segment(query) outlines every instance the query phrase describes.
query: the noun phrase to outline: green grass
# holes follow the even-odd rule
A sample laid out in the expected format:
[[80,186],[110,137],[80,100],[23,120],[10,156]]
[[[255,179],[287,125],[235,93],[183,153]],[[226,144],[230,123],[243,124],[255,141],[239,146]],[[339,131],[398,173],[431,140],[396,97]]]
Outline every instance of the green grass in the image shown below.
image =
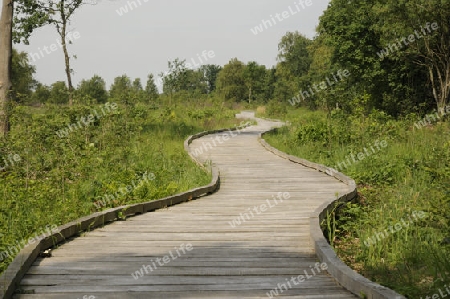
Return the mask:
[[[368,278],[394,289],[411,299],[434,294],[450,280],[450,263],[448,259],[450,255],[450,217],[450,124],[446,122],[437,123],[421,129],[415,128],[413,124],[418,120],[418,116],[409,116],[401,120],[395,120],[380,112],[375,112],[368,116],[360,115],[346,115],[339,111],[334,111],[328,118],[326,113],[319,111],[312,112],[305,109],[292,109],[278,116],[290,121],[291,125],[280,129],[264,137],[269,143],[281,150],[297,156],[335,168],[352,153],[364,152],[364,147],[368,148],[378,140],[385,140],[388,146],[367,157],[339,170],[356,180],[360,195],[357,203],[349,203],[338,215],[333,243],[338,254],[347,264]],[[422,211],[425,217],[414,220],[408,226],[406,221],[415,211]],[[379,238],[371,245],[367,246],[363,243],[378,233]],[[379,234],[388,230],[388,234],[385,238]]]
[[[182,192],[209,183],[211,179],[210,175],[195,164],[184,150],[183,143],[188,136],[206,130],[237,126],[241,121],[234,118],[235,111],[214,103],[187,103],[171,107],[163,106],[155,109],[154,105],[138,104],[129,106],[119,105],[118,109],[108,114],[91,125],[70,133],[67,138],[59,138],[55,132],[76,121],[81,117],[88,116],[92,110],[103,105],[66,107],[48,106],[44,108],[15,107],[11,120],[12,130],[7,141],[0,141],[0,162],[10,154],[18,154],[22,160],[0,172],[0,252],[45,230],[45,226],[60,225],[97,211],[94,203],[106,194],[112,194],[140,179],[145,172],[154,174],[154,179],[135,188],[107,204],[106,208],[152,200]],[[0,256],[0,272],[4,271],[16,254],[11,254],[7,258]]]

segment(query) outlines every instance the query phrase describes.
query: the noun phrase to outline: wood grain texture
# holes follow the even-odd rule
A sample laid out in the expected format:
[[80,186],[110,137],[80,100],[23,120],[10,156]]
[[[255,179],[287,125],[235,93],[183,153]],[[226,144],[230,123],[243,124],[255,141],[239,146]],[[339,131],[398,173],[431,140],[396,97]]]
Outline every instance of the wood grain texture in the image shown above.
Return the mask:
[[[311,275],[317,260],[310,239],[309,217],[322,203],[350,190],[345,184],[320,172],[294,164],[267,151],[257,142],[258,134],[280,124],[260,119],[258,125],[244,129],[241,133],[203,152],[199,157],[202,161],[211,160],[221,170],[221,186],[217,193],[190,202],[134,217],[122,222],[116,222],[69,241],[54,250],[51,258],[38,258],[21,282],[21,290],[30,294],[15,294],[15,299],[27,299],[85,298],[172,298],[268,298],[268,292],[291,279],[307,273],[310,278],[279,293],[283,297],[304,299],[331,298],[357,298],[352,294],[340,287],[326,271]],[[192,244],[192,249],[149,272],[136,280],[131,274],[154,261],[175,252],[183,244]],[[223,136],[224,132],[195,139],[190,146],[194,150],[217,136]],[[274,200],[280,192],[289,194],[289,198]],[[240,216],[241,224],[233,223]]]

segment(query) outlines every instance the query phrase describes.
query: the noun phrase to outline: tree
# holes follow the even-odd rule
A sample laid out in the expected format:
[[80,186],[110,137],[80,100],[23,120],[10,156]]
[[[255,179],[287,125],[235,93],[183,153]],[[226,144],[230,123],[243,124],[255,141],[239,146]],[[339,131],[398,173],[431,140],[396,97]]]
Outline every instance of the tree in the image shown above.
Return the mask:
[[223,68],[218,75],[216,84],[218,93],[223,96],[227,100],[241,101],[247,98],[247,89],[245,85],[244,74],[244,70],[245,66],[243,62],[239,61],[237,58],[233,58]]
[[[415,25],[409,24],[405,27],[403,12],[391,9],[392,5],[397,5],[394,0],[359,1],[333,0],[328,8],[320,19],[319,32],[326,33],[326,42],[332,49],[331,59],[334,71],[339,68],[348,69],[352,76],[347,81],[351,87],[348,91],[346,97],[351,101],[348,106],[356,107],[363,97],[366,104],[365,110],[369,110],[373,107],[387,112],[392,115],[412,112],[428,100],[432,95],[427,85],[427,75],[426,71],[413,62],[415,55],[412,47],[400,49],[381,59],[385,49],[398,47],[397,39],[408,36],[421,26],[423,16],[428,17],[410,9],[405,8],[411,20],[415,20]],[[442,10],[436,9],[436,15],[440,14]],[[408,2],[401,0],[398,5]],[[423,45],[423,41],[418,42]]]
[[269,100],[273,99],[276,81],[276,69],[277,68],[273,67],[272,68],[266,71],[266,74],[264,79],[263,88],[263,96],[264,102],[268,102]]
[[141,102],[145,100],[146,96],[146,94],[143,88],[140,78],[135,78],[132,83],[131,86],[131,91],[130,96],[133,100],[133,102]]
[[27,53],[23,52],[19,52],[13,48],[12,57],[12,71],[11,76],[12,88],[11,99],[17,102],[25,102],[27,98],[29,99],[32,93],[32,91],[36,86],[37,82],[34,80],[33,75],[35,72],[35,67],[30,65],[28,61]]
[[67,104],[69,101],[69,91],[64,81],[57,81],[51,85],[50,95],[49,102],[53,104]]
[[274,84],[273,96],[282,102],[290,100],[298,94],[304,84],[308,80],[307,76],[312,60],[309,53],[308,48],[313,42],[307,38],[296,31],[297,32],[288,32],[282,38],[278,46],[279,52],[277,58],[278,62],[275,73],[276,80]]
[[77,91],[77,94],[81,97],[88,97],[92,99],[97,103],[106,103],[108,99],[108,93],[106,89],[106,84],[104,80],[98,75],[94,75],[91,79],[87,80],[82,80],[79,84]]
[[313,80],[317,82],[322,80],[327,76],[333,72],[332,56],[335,49],[329,44],[328,39],[329,38],[325,32],[319,34],[312,44],[308,47],[308,51],[311,58],[311,64],[309,69],[308,76]]
[[273,94],[275,99],[279,101],[285,102],[292,99],[293,96],[299,92],[299,85],[296,79],[292,73],[285,64],[278,63],[275,74],[276,80],[274,86],[274,90]]
[[32,95],[31,98],[31,104],[40,104],[45,103],[50,101],[51,93],[51,88],[47,86],[40,83],[38,83],[35,90]]
[[396,45],[401,49],[392,53],[395,58],[400,57],[411,61],[422,69],[427,73],[428,80],[436,106],[438,110],[444,109],[449,101],[450,93],[450,1],[434,0],[425,0],[409,1],[402,0],[398,1],[380,1],[375,7],[379,13],[381,20],[385,21],[392,22],[392,26],[388,27],[380,21],[377,28],[381,33],[383,43],[391,45],[397,38],[402,41]]
[[10,99],[10,93],[12,85],[11,79],[12,51],[12,27],[14,4],[12,0],[2,0],[2,12],[0,18],[0,137],[5,137],[9,130],[8,108]]
[[149,74],[148,76],[145,90],[146,94],[148,100],[153,101],[157,99],[158,99],[159,95],[158,89],[155,83],[153,74]]
[[[334,73],[336,65],[332,65],[332,56],[334,49],[329,44],[326,32],[321,32],[316,38],[310,46],[308,46],[308,51],[311,58],[311,63],[306,82],[320,82]],[[335,92],[336,88],[334,85],[333,88],[329,88],[313,96],[312,102],[308,103],[310,107],[315,106],[313,107],[324,105],[330,112],[330,108],[343,103],[343,104],[347,106],[346,95],[336,96]],[[305,84],[302,86],[306,89]]]
[[83,4],[83,0],[20,0],[17,9],[18,15],[15,19],[16,31],[15,40],[18,41],[22,40],[28,45],[28,39],[32,31],[37,28],[49,24],[54,25],[59,36],[64,55],[65,67],[69,96],[69,105],[72,105],[72,100],[74,89],[72,82],[72,75],[73,71],[70,66],[70,58],[67,45],[72,43],[73,38],[77,38],[77,32],[73,33],[68,30],[71,18],[77,9]]
[[264,79],[266,74],[266,70],[265,66],[261,65],[254,61],[248,63],[245,67],[243,71],[243,75],[245,84],[248,90],[248,98],[249,104],[253,98],[257,95],[261,95],[263,88]]
[[168,95],[171,104],[173,94],[183,89],[184,86],[186,85],[187,71],[188,70],[185,64],[185,60],[181,60],[177,58],[173,61],[168,61],[168,67],[169,71],[165,73],[161,73],[160,76],[162,80],[163,84],[163,93]]
[[116,101],[121,103],[130,104],[131,102],[130,96],[132,88],[132,86],[130,78],[126,75],[121,75],[123,76],[116,77],[110,89],[110,97]]
[[207,79],[206,78],[204,74],[200,69],[196,70],[187,69],[187,85],[185,89],[184,90],[188,92],[189,95],[197,95],[206,94],[209,92]]
[[135,78],[135,79],[132,83],[132,90],[136,92],[140,92],[143,91],[142,82],[141,84],[141,79],[139,78]]
[[168,70],[169,68],[168,74],[163,77],[163,89],[164,93],[169,94],[182,90],[183,85],[186,85],[186,76],[187,68],[185,64],[185,60],[181,60],[177,58],[173,61],[168,61]]
[[312,41],[296,31],[297,32],[289,32],[284,36],[282,38],[278,46],[279,52],[278,57],[278,61],[296,77],[301,77],[307,74],[311,63],[311,58],[307,49],[309,45],[311,45]]
[[181,60],[177,58],[173,61],[169,61],[168,64],[169,71],[164,74],[159,74],[163,82],[163,92],[168,95],[171,102],[174,95],[177,94],[184,97],[187,96],[191,96],[201,94],[205,94],[208,92],[207,83],[204,74],[201,70],[194,70],[187,67],[185,60]]
[[222,69],[222,67],[218,65],[213,65],[210,64],[206,65],[202,65],[199,70],[202,72],[207,84],[207,93],[211,93],[212,92],[216,89],[216,85],[217,77],[219,73]]

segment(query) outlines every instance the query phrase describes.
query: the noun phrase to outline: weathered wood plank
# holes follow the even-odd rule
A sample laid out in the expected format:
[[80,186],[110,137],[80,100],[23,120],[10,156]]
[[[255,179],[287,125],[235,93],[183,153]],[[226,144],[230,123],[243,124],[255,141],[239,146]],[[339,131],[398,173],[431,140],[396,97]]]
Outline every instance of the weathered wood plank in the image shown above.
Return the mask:
[[[119,292],[111,292],[106,293],[93,292],[90,295],[103,299],[158,299],[164,298],[177,299],[192,299],[205,298],[228,299],[244,298],[251,299],[267,299],[268,297],[265,290],[257,290],[243,291],[201,291],[161,292]],[[339,288],[329,288],[327,289],[307,289],[297,290],[290,290],[286,291],[281,295],[287,296],[291,299],[348,299],[348,293]],[[55,294],[47,293],[45,294],[18,295],[13,299],[68,299],[67,294]],[[70,293],[70,298],[83,299],[83,296],[87,293],[78,292]]]

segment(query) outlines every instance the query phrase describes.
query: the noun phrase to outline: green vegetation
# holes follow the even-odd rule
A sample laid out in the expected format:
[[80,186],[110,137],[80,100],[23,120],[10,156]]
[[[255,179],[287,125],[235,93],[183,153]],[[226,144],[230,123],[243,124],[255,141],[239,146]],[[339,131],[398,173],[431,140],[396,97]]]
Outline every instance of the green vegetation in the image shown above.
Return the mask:
[[[172,107],[158,101],[152,104],[136,103],[132,105],[119,104],[117,109],[107,108],[106,104],[78,105],[71,107],[47,105],[41,108],[18,106],[12,111],[11,118],[12,129],[7,140],[0,140],[0,167],[7,166],[0,173],[1,198],[0,203],[0,253],[22,240],[28,240],[35,232],[42,231],[48,225],[60,225],[97,211],[94,202],[109,194],[114,194],[120,189],[140,180],[145,172],[154,174],[155,179],[142,184],[128,193],[108,202],[106,208],[161,198],[210,183],[210,176],[198,167],[184,151],[183,142],[188,136],[201,131],[234,126],[241,122],[234,117],[236,112],[210,100],[199,103],[184,103]],[[60,138],[57,133],[91,114],[95,111],[100,115],[91,123],[68,131],[67,137]],[[15,255],[15,253],[0,262],[0,272],[4,271]],[[14,155],[21,158],[14,160]]]
[[[416,298],[434,293],[449,281],[450,265],[448,258],[450,254],[450,221],[448,216],[450,212],[450,125],[446,122],[438,122],[419,129],[413,124],[419,119],[413,115],[396,120],[382,112],[375,111],[369,115],[348,115],[339,110],[334,110],[328,118],[325,112],[318,111],[312,112],[305,109],[291,110],[285,117],[292,124],[266,135],[265,139],[273,146],[290,154],[336,168],[339,163],[367,148],[371,155],[355,162],[350,158],[349,166],[337,169],[356,180],[360,194],[358,202],[349,204],[336,215],[336,223],[329,223],[330,227],[336,224],[336,230],[326,235],[335,236],[331,241],[342,260],[368,278],[394,289],[410,298]],[[378,149],[374,145],[377,140],[387,141],[387,147]],[[423,212],[423,217],[415,217],[419,212]]]
[[[447,120],[449,114],[450,66],[450,2],[441,0],[393,1],[388,0],[360,1],[332,0],[321,18],[316,38],[307,43],[301,35],[286,34],[279,46],[280,52],[275,86],[283,85],[287,95],[275,92],[276,97],[283,101],[270,101],[258,110],[261,115],[289,120],[291,124],[267,136],[268,141],[274,146],[291,154],[336,168],[356,180],[360,194],[358,202],[349,204],[337,214],[333,213],[324,225],[328,237],[342,259],[366,277],[394,289],[410,298],[435,294],[449,282],[450,228],[449,216],[450,210],[450,125]],[[335,75],[339,72],[351,74],[336,81]]]

